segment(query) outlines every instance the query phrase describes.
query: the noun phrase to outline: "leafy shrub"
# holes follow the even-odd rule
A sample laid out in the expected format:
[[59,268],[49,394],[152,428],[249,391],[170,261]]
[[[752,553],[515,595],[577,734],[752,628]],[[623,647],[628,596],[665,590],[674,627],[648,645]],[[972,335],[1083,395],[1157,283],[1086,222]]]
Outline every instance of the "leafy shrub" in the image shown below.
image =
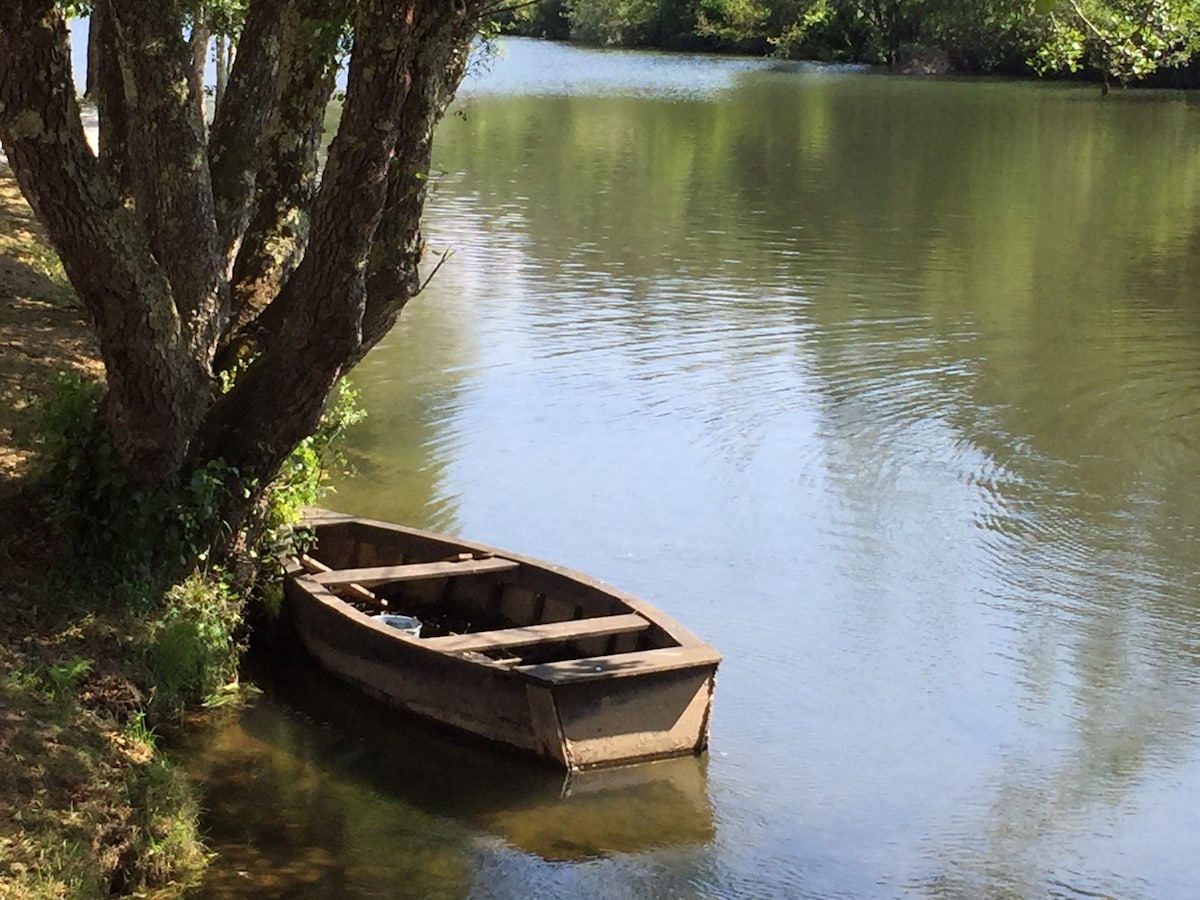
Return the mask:
[[73,564],[86,565],[95,581],[95,592],[130,601],[155,597],[190,569],[211,566],[215,548],[237,547],[252,560],[268,562],[283,548],[304,507],[316,503],[326,490],[331,471],[344,465],[343,440],[346,429],[363,418],[354,389],[344,380],[333,390],[321,428],[297,446],[272,483],[262,490],[256,519],[248,525],[246,539],[239,543],[222,517],[235,490],[248,497],[260,491],[219,459],[200,464],[183,483],[149,489],[122,465],[106,431],[100,409],[102,385],[73,376],[62,376],[55,395],[41,404],[34,466],[47,507],[49,523]]
[[211,572],[206,575],[194,573],[167,591],[163,611],[150,625],[146,680],[150,687],[149,709],[154,719],[175,715],[188,705],[212,700],[225,687],[236,683],[238,664],[243,647],[235,637],[239,630],[243,603],[223,579]]
[[86,565],[95,580],[96,594],[127,600],[154,593],[154,587],[175,572],[207,557],[214,531],[219,530],[219,515],[228,480],[220,462],[210,463],[197,470],[186,485],[147,489],[121,462],[107,432],[100,411],[102,385],[73,375],[60,376],[57,393],[40,404],[34,469],[47,510],[48,523],[59,540],[63,554],[74,565]]
[[[101,385],[65,376],[56,395],[42,404],[35,466],[49,520],[67,564],[49,568],[50,591],[62,610],[110,611],[124,617],[132,632],[123,651],[132,676],[149,700],[148,711],[157,719],[172,716],[191,703],[210,701],[225,686],[236,682],[238,662],[245,643],[245,598],[263,572],[279,576],[278,554],[292,551],[295,527],[305,506],[315,504],[327,488],[331,471],[345,466],[344,431],[363,417],[355,391],[343,380],[333,392],[321,427],[289,456],[275,481],[261,492],[218,459],[201,465],[181,484],[149,489],[121,465],[100,416]],[[222,517],[234,490],[260,497],[254,518],[241,535],[233,535]],[[44,674],[51,694],[68,693],[87,670],[60,667]]]

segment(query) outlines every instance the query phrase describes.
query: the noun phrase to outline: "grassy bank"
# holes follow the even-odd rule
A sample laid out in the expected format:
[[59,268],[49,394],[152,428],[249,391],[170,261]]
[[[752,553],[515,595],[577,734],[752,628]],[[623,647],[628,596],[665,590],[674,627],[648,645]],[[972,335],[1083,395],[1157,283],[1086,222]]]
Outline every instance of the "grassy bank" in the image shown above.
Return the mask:
[[[36,435],[34,406],[52,394],[62,371],[87,381],[103,377],[91,338],[56,259],[15,186],[10,170],[0,163],[0,561],[6,576],[0,590],[0,898],[99,897],[117,894],[173,897],[198,878],[207,860],[197,832],[198,809],[190,788],[157,747],[146,717],[165,722],[181,707],[182,693],[171,681],[194,681],[211,660],[196,655],[193,637],[214,616],[216,641],[227,640],[226,624],[239,612],[232,599],[203,593],[210,589],[191,586],[193,596],[145,597],[143,602],[103,597],[91,573],[63,560],[45,526],[46,512],[30,474]],[[202,675],[232,675],[218,666]]]

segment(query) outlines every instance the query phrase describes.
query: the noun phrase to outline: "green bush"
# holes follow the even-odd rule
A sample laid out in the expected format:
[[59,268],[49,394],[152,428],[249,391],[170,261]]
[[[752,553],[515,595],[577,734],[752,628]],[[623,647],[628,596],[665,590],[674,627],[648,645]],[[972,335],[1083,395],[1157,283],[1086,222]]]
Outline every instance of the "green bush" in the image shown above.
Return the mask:
[[[198,467],[183,484],[148,489],[120,464],[101,417],[102,386],[73,377],[63,377],[56,395],[41,405],[34,466],[63,565],[49,567],[45,592],[67,617],[112,613],[130,633],[122,651],[129,673],[148,699],[147,710],[156,720],[171,717],[189,704],[212,701],[224,686],[236,683],[238,662],[245,643],[244,612],[250,587],[279,576],[278,555],[292,550],[296,525],[304,507],[316,503],[325,491],[332,470],[345,467],[343,441],[346,428],[363,418],[355,391],[344,380],[333,390],[321,428],[297,447],[265,491],[243,481],[219,459]],[[260,496],[255,515],[244,533],[234,536],[221,517],[233,490]],[[59,666],[44,673],[49,692],[67,694],[88,669]]]
[[107,432],[100,411],[102,385],[71,375],[61,376],[55,395],[40,403],[33,465],[50,527],[58,539],[61,553],[74,566],[87,566],[96,596],[129,601],[155,594],[178,572],[206,559],[220,528],[219,516],[229,483],[228,473],[218,460],[197,469],[186,484],[147,489],[120,461]]
[[214,548],[236,547],[251,560],[268,561],[281,551],[304,507],[315,503],[324,494],[331,471],[346,464],[341,445],[346,428],[363,418],[354,389],[344,380],[334,388],[322,426],[293,451],[272,483],[262,490],[256,518],[248,525],[246,539],[237,542],[222,517],[233,492],[258,493],[258,485],[245,482],[219,458],[198,466],[183,483],[148,489],[122,465],[106,431],[100,409],[102,385],[73,376],[63,376],[54,396],[41,403],[33,467],[46,505],[49,524],[60,542],[62,553],[75,565],[87,565],[96,591],[117,600],[155,597],[190,570],[212,564]]

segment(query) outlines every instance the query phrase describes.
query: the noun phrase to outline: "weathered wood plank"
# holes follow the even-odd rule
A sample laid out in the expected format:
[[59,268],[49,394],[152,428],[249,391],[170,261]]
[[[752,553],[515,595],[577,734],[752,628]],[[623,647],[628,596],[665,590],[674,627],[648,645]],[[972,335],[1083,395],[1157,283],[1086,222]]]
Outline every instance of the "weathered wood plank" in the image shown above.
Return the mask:
[[539,681],[557,684],[637,676],[708,664],[715,665],[721,661],[721,655],[710,646],[702,646],[665,648],[514,667],[514,670]]
[[[358,599],[373,603],[384,607],[388,605],[386,600],[379,598],[372,592],[360,584],[351,582],[340,586],[346,593]],[[299,561],[302,567],[310,574],[318,574],[330,572],[331,568],[318,560],[306,554],[300,554]]]
[[326,586],[354,583],[366,586],[397,582],[439,578],[451,576],[492,573],[516,569],[520,565],[515,561],[498,558],[489,558],[461,561],[449,561],[335,570],[312,575],[313,580]]
[[458,635],[452,635],[429,638],[422,641],[425,646],[442,651],[478,651],[563,641],[645,630],[650,624],[644,617],[634,614],[590,618]]

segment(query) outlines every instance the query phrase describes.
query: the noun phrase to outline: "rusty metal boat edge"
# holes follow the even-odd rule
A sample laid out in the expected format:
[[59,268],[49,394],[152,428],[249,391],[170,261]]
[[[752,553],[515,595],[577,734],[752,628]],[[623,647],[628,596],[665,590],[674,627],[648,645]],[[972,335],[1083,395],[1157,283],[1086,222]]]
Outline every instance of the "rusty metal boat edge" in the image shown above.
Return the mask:
[[[707,748],[711,706],[720,654],[672,619],[642,601],[580,572],[489,546],[380,521],[315,508],[307,510],[302,525],[313,530],[317,541],[305,555],[285,560],[285,613],[305,649],[326,670],[391,706],[574,771],[701,753]],[[359,608],[374,604],[382,611],[430,613],[447,610],[492,624],[484,630],[413,638]]]

